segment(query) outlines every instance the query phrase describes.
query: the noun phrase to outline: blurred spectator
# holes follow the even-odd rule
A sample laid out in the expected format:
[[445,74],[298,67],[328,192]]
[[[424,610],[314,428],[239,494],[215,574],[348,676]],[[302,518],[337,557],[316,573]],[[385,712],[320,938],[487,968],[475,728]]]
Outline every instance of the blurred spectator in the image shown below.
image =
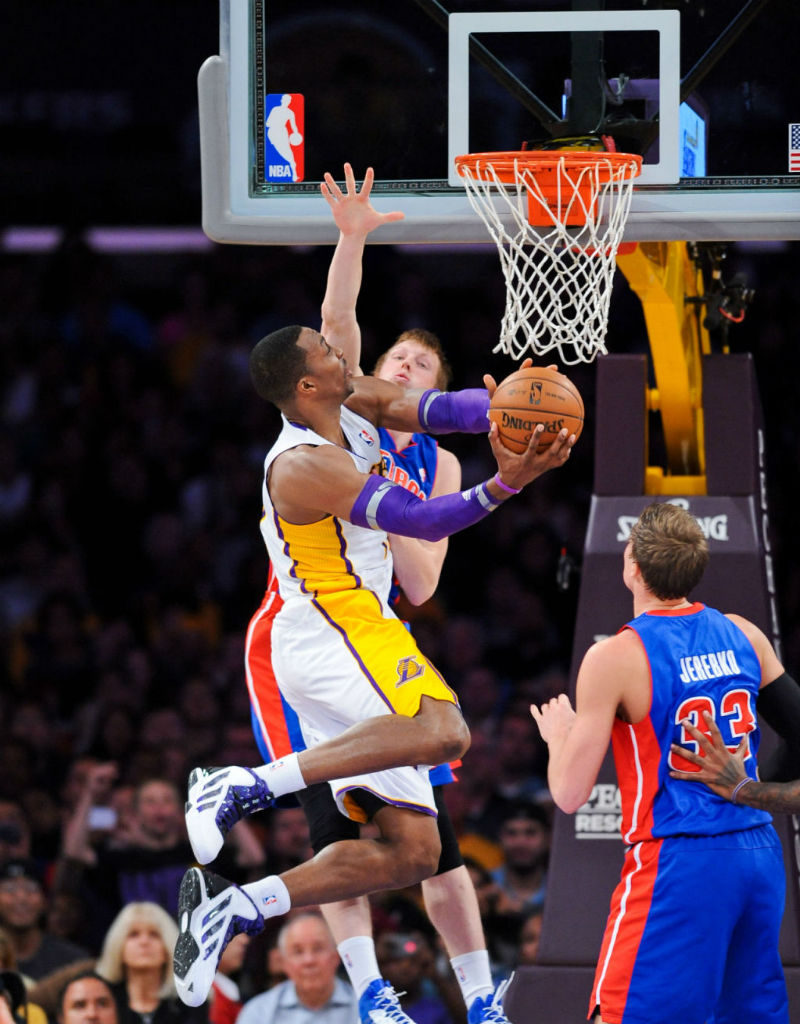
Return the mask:
[[517,965],[522,966],[537,964],[539,945],[541,935],[543,914],[542,910],[534,910],[524,917],[520,931]]
[[60,967],[86,957],[87,951],[71,942],[58,938],[46,930],[45,923],[48,901],[41,878],[34,862],[30,860],[8,860],[0,866],[0,923],[11,939],[19,971],[28,978],[37,980]]
[[136,788],[132,817],[120,823],[110,801],[110,786],[117,774],[116,765],[106,763],[93,765],[87,772],[83,792],[64,828],[62,853],[58,874],[58,890],[76,894],[89,910],[87,943],[96,950],[113,918],[124,905],[134,900],[155,902],[176,917],[178,888],[182,874],[194,860],[185,830],[182,796],[171,782],[153,779]]
[[237,1024],[293,1024],[298,1021],[312,1019],[320,1024],[358,1024],[359,1018],[356,996],[350,984],[337,977],[339,958],[332,936],[320,913],[302,912],[288,920],[279,933],[278,949],[287,980],[246,1002],[237,1019]]
[[119,1024],[119,1016],[113,992],[108,982],[93,971],[85,971],[67,982],[59,996],[56,1018],[57,1024]]
[[0,928],[0,997],[6,997],[12,1014],[17,1024],[46,1024],[47,1019],[44,1010],[29,996],[24,978],[18,971],[14,946],[8,933]]
[[402,933],[384,932],[376,939],[376,954],[382,977],[392,985],[398,994],[401,1007],[416,1024],[463,1024],[466,1020],[466,1010],[457,986],[453,988],[437,971],[432,946],[421,933]]
[[115,684],[124,686],[124,681],[114,674],[106,673],[101,679],[98,688],[107,703],[104,705],[99,702],[92,705],[93,721],[87,723],[87,737],[81,742],[87,754],[98,761],[114,761],[123,765],[131,758],[140,742],[141,727],[139,716],[133,708],[119,703],[111,703],[109,699]]
[[19,453],[10,434],[5,431],[0,431],[0,531],[9,531],[14,524],[20,521],[30,502],[33,482],[29,470],[20,464]]
[[52,1024],[57,1021],[63,991],[70,981],[83,974],[94,972],[96,957],[90,957],[59,968],[30,986],[29,991],[29,997],[43,1008],[48,1020]]
[[47,1018],[42,1008],[29,1000],[25,982],[20,974],[13,970],[2,970],[0,974],[0,1000],[10,1012],[12,1021],[16,1024],[47,1024]]
[[0,927],[0,970],[12,970],[16,968],[16,953],[10,935]]
[[80,602],[73,593],[54,592],[47,595],[38,610],[35,629],[30,632],[28,642],[30,660],[25,674],[28,687],[35,688],[41,686],[48,695],[52,694],[56,704],[54,710],[58,717],[65,718],[73,714],[76,705],[91,698],[94,693],[94,667],[90,636],[92,624]]
[[494,735],[507,697],[507,687],[493,668],[479,664],[469,669],[461,676],[458,686],[458,697],[472,734],[480,731],[490,736]]
[[9,731],[11,736],[24,740],[32,753],[35,771],[40,774],[48,769],[53,753],[53,728],[44,709],[39,701],[29,698],[15,703],[10,716]]
[[504,799],[512,801],[534,799],[546,789],[546,750],[527,708],[524,714],[509,712],[500,721],[494,745],[495,760],[494,791]]
[[[65,823],[58,875],[58,890],[76,894],[91,910],[87,943],[91,949],[96,949],[112,919],[124,905],[133,901],[149,901],[157,904],[176,918],[178,892],[181,878],[194,859],[185,829],[184,798],[172,781],[151,779],[135,787],[130,815],[120,816],[114,808],[110,785],[117,773],[116,765],[95,763],[86,773],[83,791],[69,820]],[[232,830],[221,863],[228,876],[238,877],[263,863],[264,855],[250,824],[243,820]]]
[[120,1024],[205,1024],[208,1020],[208,1006],[186,1007],[177,997],[173,981],[172,957],[179,932],[175,921],[163,908],[151,902],[131,902],[117,915],[107,933],[96,969],[111,985],[117,1005]]
[[504,859],[503,864],[492,872],[492,876],[499,889],[498,908],[503,912],[519,912],[542,908],[545,898],[551,827],[547,812],[536,803],[519,802],[508,810],[501,825],[499,837]]
[[51,865],[56,861],[60,847],[62,816],[57,796],[52,789],[42,785],[27,787],[21,796],[23,807],[30,831],[30,854],[37,863]]
[[510,968],[515,964],[521,927],[527,915],[542,908],[545,900],[551,829],[549,817],[544,807],[534,803],[518,802],[508,810],[500,828],[499,837],[504,859],[503,864],[491,873],[497,891],[486,927],[492,938],[494,952],[500,961]]
[[13,859],[29,858],[31,854],[31,835],[29,823],[20,804],[13,800],[0,799],[0,863]]
[[3,990],[0,994],[0,1024],[18,1024],[14,1015],[12,997]]
[[181,687],[178,696],[178,708],[186,729],[186,737],[183,745],[186,758],[191,766],[207,764],[218,749],[222,723],[225,718],[220,700],[211,682],[203,676],[195,676],[186,680]]
[[279,874],[308,860],[313,854],[310,844],[308,824],[304,810],[298,807],[277,807],[268,811],[268,833],[267,848],[270,873]]
[[0,746],[0,798],[16,799],[18,796],[34,786],[36,781],[36,756],[33,747],[24,738],[17,736],[8,736]]
[[85,927],[86,907],[83,901],[77,894],[66,891],[54,890],[50,895],[49,905],[46,918],[46,928],[53,935],[64,940],[81,944],[85,936]]
[[36,612],[51,583],[52,561],[50,548],[43,537],[28,527],[5,552],[3,563],[4,572],[0,584],[0,629],[10,634],[8,669],[17,688],[21,689],[20,682],[31,656],[30,644],[35,641],[34,635],[39,625],[36,621]]

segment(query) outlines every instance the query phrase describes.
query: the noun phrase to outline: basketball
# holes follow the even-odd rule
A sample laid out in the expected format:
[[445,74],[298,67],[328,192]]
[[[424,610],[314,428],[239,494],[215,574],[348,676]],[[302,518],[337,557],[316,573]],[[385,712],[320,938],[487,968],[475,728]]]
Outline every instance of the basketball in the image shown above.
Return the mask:
[[547,367],[529,367],[514,372],[500,383],[490,401],[489,419],[498,425],[500,439],[505,447],[516,453],[525,452],[536,425],[541,423],[546,427],[537,446],[538,453],[547,449],[563,427],[579,438],[584,422],[584,404],[578,389],[566,375]]
[[299,145],[303,140],[302,135],[298,132],[294,132],[289,135],[289,141],[290,145],[295,146]]

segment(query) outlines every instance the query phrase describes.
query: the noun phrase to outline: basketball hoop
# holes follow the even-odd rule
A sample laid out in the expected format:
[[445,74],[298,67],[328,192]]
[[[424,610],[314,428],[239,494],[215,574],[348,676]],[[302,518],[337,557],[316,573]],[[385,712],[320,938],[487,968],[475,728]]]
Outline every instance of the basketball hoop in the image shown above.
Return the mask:
[[618,152],[563,150],[524,150],[517,152],[478,153],[456,157],[455,163],[473,209],[481,216],[497,246],[506,283],[506,306],[496,349],[520,360],[528,350],[541,355],[556,349],[561,362],[568,365],[593,361],[598,354],[604,354],[611,291],[617,255],[630,206],[634,178],[640,173],[642,157]]

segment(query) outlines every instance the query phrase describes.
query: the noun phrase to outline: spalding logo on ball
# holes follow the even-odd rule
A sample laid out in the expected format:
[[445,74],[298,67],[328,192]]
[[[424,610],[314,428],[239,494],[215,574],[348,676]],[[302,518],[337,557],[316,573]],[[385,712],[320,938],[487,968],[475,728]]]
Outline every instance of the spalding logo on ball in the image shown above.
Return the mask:
[[568,377],[549,367],[528,367],[512,373],[499,384],[490,402],[489,419],[498,425],[500,441],[511,451],[522,453],[527,449],[532,434],[537,424],[543,424],[545,428],[537,446],[537,451],[542,452],[555,440],[560,430],[566,428],[569,434],[575,434],[577,440],[583,428],[584,418],[584,405],[579,391]]

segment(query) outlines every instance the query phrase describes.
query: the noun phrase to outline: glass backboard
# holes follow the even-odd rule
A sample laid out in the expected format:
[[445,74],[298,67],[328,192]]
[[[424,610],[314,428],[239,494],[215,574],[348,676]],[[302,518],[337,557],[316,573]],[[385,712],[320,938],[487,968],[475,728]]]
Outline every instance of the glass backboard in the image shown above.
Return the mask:
[[325,170],[340,178],[344,161],[352,162],[358,178],[370,164],[377,171],[373,196],[379,208],[404,210],[407,219],[375,233],[378,242],[486,242],[486,229],[471,209],[453,164],[460,153],[541,148],[565,137],[609,137],[617,150],[642,154],[644,169],[635,189],[625,240],[800,239],[800,80],[792,68],[800,20],[795,0],[754,0],[710,4],[640,0],[506,1],[504,11],[486,11],[486,0],[395,0],[390,4],[353,0],[334,6],[325,0],[221,0],[220,53],[206,60],[199,74],[204,229],[216,241],[308,244],[335,241],[336,234],[318,187]]

